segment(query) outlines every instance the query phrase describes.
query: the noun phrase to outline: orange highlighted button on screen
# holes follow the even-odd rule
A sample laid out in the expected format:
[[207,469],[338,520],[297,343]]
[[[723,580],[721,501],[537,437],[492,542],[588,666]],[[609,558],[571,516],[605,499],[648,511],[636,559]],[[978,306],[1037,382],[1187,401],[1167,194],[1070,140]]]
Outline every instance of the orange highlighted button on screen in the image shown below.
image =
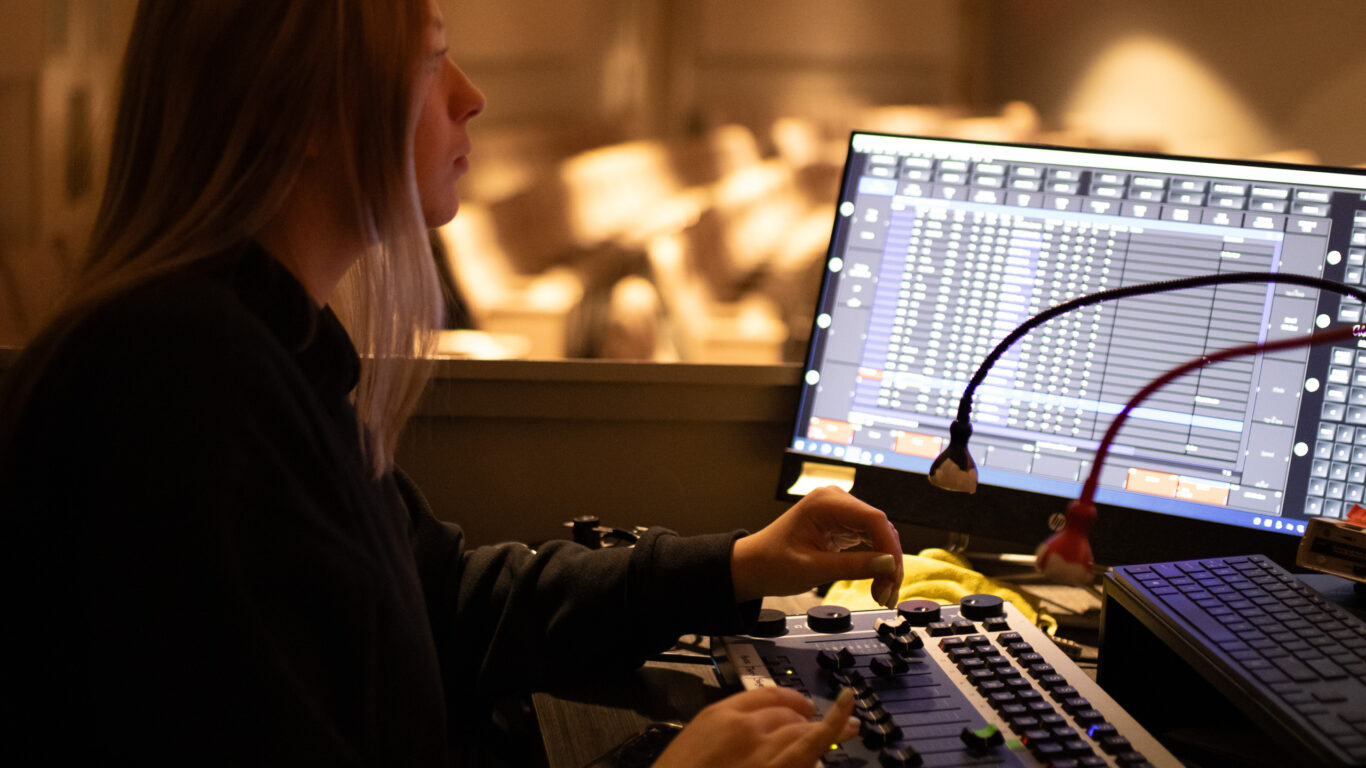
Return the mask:
[[1167,497],[1175,497],[1180,479],[1177,475],[1157,472],[1135,468],[1129,468],[1126,484],[1126,490]]
[[943,438],[941,437],[908,432],[902,432],[897,436],[894,449],[898,453],[927,458],[936,458],[941,451]]
[[848,445],[852,443],[853,437],[853,425],[847,422],[816,417],[811,417],[807,437],[812,439]]
[[1179,481],[1176,493],[1177,498],[1208,504],[1227,506],[1230,490],[1228,486],[1220,483],[1212,483],[1193,478],[1181,477]]

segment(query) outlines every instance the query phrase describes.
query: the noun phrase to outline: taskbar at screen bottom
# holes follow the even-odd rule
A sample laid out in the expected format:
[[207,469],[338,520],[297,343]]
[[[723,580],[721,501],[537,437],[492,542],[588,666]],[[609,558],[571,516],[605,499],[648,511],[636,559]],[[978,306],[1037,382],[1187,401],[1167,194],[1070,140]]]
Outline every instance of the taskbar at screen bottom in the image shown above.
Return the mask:
[[[1298,536],[1305,532],[1306,520],[1265,511],[1250,510],[1116,488],[1100,487],[1094,497],[1097,504],[1118,506],[1207,522]],[[791,451],[815,460],[832,459],[855,465],[865,465],[923,475],[928,473],[933,459],[887,452],[799,437],[792,440]],[[1082,491],[1080,482],[978,467],[979,484],[1054,496],[1064,500],[1074,498]]]

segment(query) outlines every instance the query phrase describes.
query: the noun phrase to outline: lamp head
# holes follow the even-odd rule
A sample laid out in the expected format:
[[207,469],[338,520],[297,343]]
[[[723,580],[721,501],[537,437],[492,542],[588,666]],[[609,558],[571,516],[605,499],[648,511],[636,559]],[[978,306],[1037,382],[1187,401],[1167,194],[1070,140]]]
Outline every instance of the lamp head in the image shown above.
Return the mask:
[[977,472],[975,464],[968,450],[968,439],[971,434],[971,427],[968,422],[955,420],[950,427],[950,443],[935,460],[931,466],[928,478],[930,483],[945,490],[973,493],[977,487]]
[[1063,529],[1042,543],[1036,551],[1036,568],[1054,581],[1074,586],[1089,585],[1093,580],[1093,561],[1091,549],[1087,535],[1097,513],[1095,506],[1092,502],[1076,498],[1069,504],[1066,523]]

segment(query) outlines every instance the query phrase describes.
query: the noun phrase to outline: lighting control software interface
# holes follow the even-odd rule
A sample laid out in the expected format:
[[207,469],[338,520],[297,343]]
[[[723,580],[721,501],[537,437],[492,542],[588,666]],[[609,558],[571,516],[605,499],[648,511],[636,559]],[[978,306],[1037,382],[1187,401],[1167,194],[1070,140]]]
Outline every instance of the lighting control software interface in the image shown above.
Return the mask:
[[[1211,273],[1266,272],[1311,274],[1361,287],[1366,266],[1366,176],[1315,168],[1291,168],[855,133],[852,138],[808,360],[797,431],[790,448],[800,454],[923,473],[944,446],[966,382],[995,345],[1029,316],[1073,298],[1115,287]],[[1102,468],[1097,502],[1297,534],[1313,516],[1341,517],[1366,494],[1366,344],[1361,341],[1231,359],[1190,373],[1156,392],[1129,416]],[[1183,362],[1225,348],[1363,322],[1360,301],[1293,285],[1252,283],[1134,297],[1095,305],[1051,320],[1019,340],[995,365],[974,398],[972,451],[982,483],[1068,497],[1078,494],[1101,436],[1129,398],[1154,378]]]

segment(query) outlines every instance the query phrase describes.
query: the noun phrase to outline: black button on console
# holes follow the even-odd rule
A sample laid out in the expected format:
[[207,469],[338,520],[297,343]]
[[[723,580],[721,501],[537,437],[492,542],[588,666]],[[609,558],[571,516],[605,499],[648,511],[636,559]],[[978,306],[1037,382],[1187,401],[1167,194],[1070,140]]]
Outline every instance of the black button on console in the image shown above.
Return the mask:
[[1009,627],[1007,619],[1003,616],[987,618],[982,622],[986,630],[990,632],[997,632],[1006,631]]

